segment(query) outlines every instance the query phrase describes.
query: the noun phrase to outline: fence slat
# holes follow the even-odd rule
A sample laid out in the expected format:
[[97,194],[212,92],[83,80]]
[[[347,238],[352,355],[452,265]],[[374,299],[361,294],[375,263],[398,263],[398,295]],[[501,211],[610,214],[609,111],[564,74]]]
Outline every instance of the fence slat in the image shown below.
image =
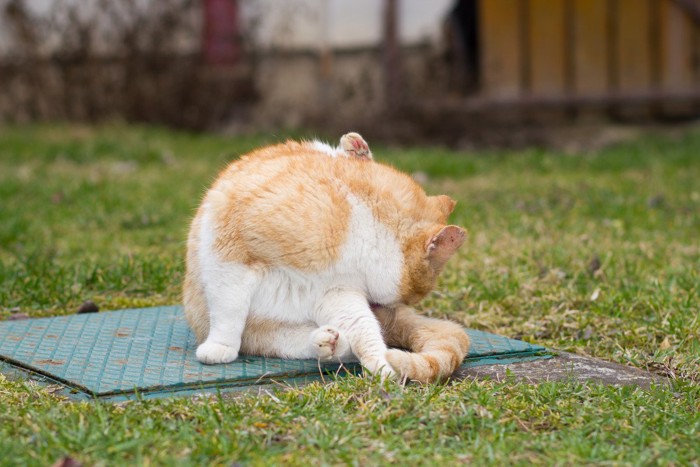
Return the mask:
[[609,89],[608,72],[609,32],[607,26],[607,0],[575,0],[574,7],[574,25],[573,38],[574,68],[573,87],[576,94],[590,96],[605,94]]
[[670,0],[662,0],[660,7],[660,63],[661,67],[660,80],[661,88],[667,91],[686,91],[693,88],[693,25],[686,13]]
[[[659,87],[664,91],[671,93],[681,93],[694,89],[694,25],[688,13],[679,7],[677,3],[670,0],[661,0],[659,15],[659,33],[660,37],[659,52]],[[668,116],[680,116],[693,114],[697,106],[689,102],[680,104],[666,104],[661,107],[663,113]]]
[[618,89],[625,92],[631,92],[648,90],[652,86],[651,63],[651,50],[652,46],[650,22],[650,13],[651,9],[649,0],[617,0],[618,7],[617,16],[617,46],[618,70],[617,79]]
[[531,93],[535,96],[556,96],[564,94],[566,90],[565,49],[566,45],[564,2],[560,0],[529,0],[528,28],[530,48],[530,75],[529,80]]
[[480,19],[480,41],[482,49],[481,74],[482,91],[486,97],[496,98],[513,98],[521,95],[522,85],[521,75],[522,63],[520,32],[520,0],[482,0],[479,5]]

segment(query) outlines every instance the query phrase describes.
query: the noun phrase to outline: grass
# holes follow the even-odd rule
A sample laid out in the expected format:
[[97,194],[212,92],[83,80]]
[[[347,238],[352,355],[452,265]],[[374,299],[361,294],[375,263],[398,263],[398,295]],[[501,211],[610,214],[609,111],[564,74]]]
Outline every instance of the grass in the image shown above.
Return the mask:
[[[643,390],[564,382],[529,385],[517,382],[463,381],[441,386],[403,387],[355,377],[262,396],[142,401],[125,404],[67,402],[30,383],[0,378],[0,465],[47,465],[67,454],[89,465],[241,463],[339,464],[471,462],[479,464],[561,464],[580,463],[697,465],[700,458],[700,240],[700,130],[673,137],[650,136],[592,153],[570,155],[541,151],[459,153],[439,148],[374,148],[375,156],[406,171],[426,171],[428,192],[447,193],[460,201],[452,220],[471,231],[466,247],[444,272],[441,287],[421,304],[426,315],[447,316],[475,328],[675,375],[672,387]],[[206,186],[227,161],[256,146],[281,139],[279,135],[234,138],[170,132],[159,128],[118,126],[54,126],[0,127],[0,320],[20,311],[34,317],[73,313],[86,298],[95,301],[102,310],[177,303],[183,270],[182,258],[187,223]]]

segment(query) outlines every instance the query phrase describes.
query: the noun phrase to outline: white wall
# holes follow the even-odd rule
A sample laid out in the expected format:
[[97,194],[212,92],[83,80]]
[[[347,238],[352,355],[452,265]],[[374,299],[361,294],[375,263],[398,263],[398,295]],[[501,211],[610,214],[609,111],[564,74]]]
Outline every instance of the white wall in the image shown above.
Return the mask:
[[[264,49],[275,48],[291,50],[318,50],[325,47],[342,49],[346,48],[378,46],[381,42],[384,0],[240,0],[243,27],[253,35],[254,43]],[[439,36],[443,19],[455,0],[399,0],[399,30],[402,43],[408,45],[434,40]],[[60,5],[51,0],[25,0],[25,4],[30,13],[40,16],[48,16]],[[11,53],[15,45],[11,43],[11,32],[0,16],[0,55]],[[95,15],[97,0],[61,0],[62,4],[81,5],[80,11],[86,18]],[[61,42],[60,37],[43,37],[42,50],[48,52]],[[98,50],[107,53],[114,48],[115,43],[97,43]],[[189,49],[198,47],[186,38],[177,42],[182,49]],[[137,4],[146,10],[153,0],[138,0]],[[108,23],[103,26],[106,32],[115,26]],[[0,8],[4,8],[8,0],[0,0]]]
[[[256,44],[264,48],[301,49],[313,50],[325,47],[344,48],[375,46],[380,44],[382,32],[382,18],[384,2],[380,0],[287,0],[283,2],[276,0],[241,0],[243,22],[253,36]],[[399,0],[399,25],[400,39],[405,46],[427,41],[433,41],[439,36],[443,20],[453,4],[453,0]]]
[[[121,28],[127,28],[135,24],[137,15],[146,15],[158,6],[157,0],[136,0],[131,7],[119,7],[118,0],[114,0],[108,7],[119,12],[118,20],[105,13],[101,0],[23,0],[22,4],[30,17],[42,21],[50,18],[54,24],[53,28],[37,28],[38,50],[33,50],[43,56],[54,52],[66,42],[66,29],[63,25],[74,24],[67,19],[67,11],[77,11],[80,20],[88,24],[97,24],[95,35],[92,42],[93,51],[99,54],[109,54],[119,51],[121,44],[117,41],[121,36]],[[168,45],[171,49],[181,52],[197,51],[200,47],[202,14],[196,6],[184,12],[180,19],[187,24],[188,30],[168,38]],[[15,32],[10,22],[5,21],[4,14],[0,14],[0,56],[12,55],[18,52],[20,44],[14,43]],[[9,0],[0,0],[0,12],[4,12]]]

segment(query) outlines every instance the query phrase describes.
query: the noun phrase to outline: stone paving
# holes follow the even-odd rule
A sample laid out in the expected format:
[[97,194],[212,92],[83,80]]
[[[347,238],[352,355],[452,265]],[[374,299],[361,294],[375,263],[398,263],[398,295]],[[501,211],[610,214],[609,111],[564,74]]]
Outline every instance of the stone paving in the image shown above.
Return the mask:
[[453,377],[457,379],[472,378],[488,378],[499,381],[512,377],[516,380],[536,383],[544,381],[559,381],[569,379],[582,382],[593,382],[619,386],[634,385],[647,389],[652,385],[661,384],[669,384],[668,378],[639,369],[610,362],[595,358],[577,355],[565,352],[556,352],[556,356],[549,359],[518,363],[489,365],[460,369]]

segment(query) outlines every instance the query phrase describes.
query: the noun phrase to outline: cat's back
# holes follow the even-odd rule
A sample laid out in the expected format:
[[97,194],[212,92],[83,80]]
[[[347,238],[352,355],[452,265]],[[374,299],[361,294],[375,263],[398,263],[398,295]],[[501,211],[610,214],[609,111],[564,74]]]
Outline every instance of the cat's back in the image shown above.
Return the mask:
[[368,160],[350,157],[331,157],[310,143],[288,142],[281,144],[262,148],[248,154],[233,162],[220,174],[212,188],[213,191],[225,192],[230,196],[236,194],[253,198],[269,192],[280,191],[291,197],[301,196],[300,184],[306,185],[305,193],[314,190],[323,191],[329,189],[342,192],[346,188],[357,194],[404,185],[414,189],[415,185],[410,178],[388,166]]
[[272,265],[285,264],[301,270],[316,270],[323,269],[337,260],[348,237],[352,207],[348,200],[350,191],[348,187],[373,178],[372,162],[343,158],[333,158],[316,150],[309,144],[290,142],[257,150],[232,163],[222,172],[206,196],[199,214],[204,217],[203,224],[216,230],[215,248],[227,260],[249,264]]

